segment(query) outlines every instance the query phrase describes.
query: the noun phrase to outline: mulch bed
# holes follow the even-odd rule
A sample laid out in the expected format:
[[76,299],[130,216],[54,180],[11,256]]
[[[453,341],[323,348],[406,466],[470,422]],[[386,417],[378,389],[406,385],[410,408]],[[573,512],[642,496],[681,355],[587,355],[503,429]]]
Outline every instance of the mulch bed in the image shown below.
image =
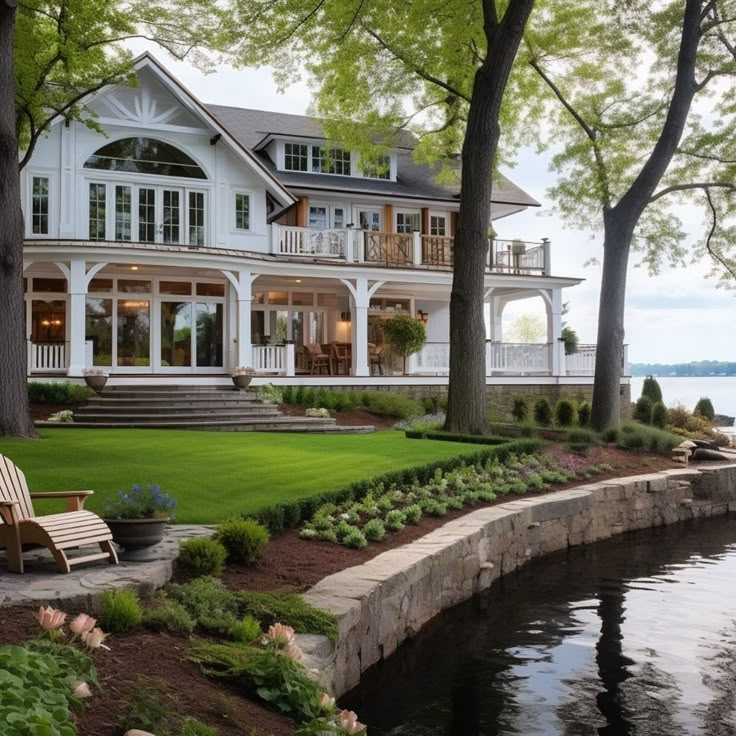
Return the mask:
[[[293,721],[269,710],[239,694],[237,688],[205,678],[194,663],[186,661],[188,639],[138,630],[130,633],[110,636],[111,651],[96,654],[101,687],[78,720],[78,736],[113,736],[128,698],[139,678],[146,677],[161,681],[167,685],[163,698],[174,712],[194,717],[218,729],[221,736],[292,736],[297,727]],[[441,518],[423,518],[419,524],[388,535],[384,541],[361,550],[354,550],[328,543],[301,540],[296,529],[285,531],[272,539],[260,564],[253,568],[230,566],[222,579],[228,588],[268,591],[276,589],[305,590],[327,575],[364,562],[385,551],[408,543],[470,511],[466,509],[452,512]],[[611,474],[598,476],[589,482],[675,467],[671,461],[663,457],[631,453],[612,448],[594,448],[586,458],[590,464],[608,463],[616,469]],[[35,636],[39,631],[31,614],[32,606],[0,607],[0,644],[15,643]],[[582,484],[578,481],[554,490]],[[552,447],[552,452],[564,452]]]
[[83,404],[59,404],[37,403],[30,403],[29,407],[31,419],[34,421],[46,421],[50,415],[63,410],[70,410],[74,411],[79,408]]
[[[387,430],[392,428],[399,420],[397,417],[390,417],[383,415],[378,415],[362,409],[350,409],[352,410],[331,411],[330,414],[335,419],[338,426],[374,426],[376,431]],[[304,417],[307,406],[288,404],[283,404],[278,407],[284,415],[295,417]]]

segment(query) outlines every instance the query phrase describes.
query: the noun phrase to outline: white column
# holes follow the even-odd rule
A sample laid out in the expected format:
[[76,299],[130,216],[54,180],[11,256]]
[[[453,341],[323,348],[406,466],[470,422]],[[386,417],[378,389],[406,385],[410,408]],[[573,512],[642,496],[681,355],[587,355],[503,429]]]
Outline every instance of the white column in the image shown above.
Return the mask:
[[295,345],[292,343],[287,343],[285,346],[285,375],[292,378],[295,374]]
[[413,239],[412,243],[413,247],[413,265],[422,265],[422,246],[421,233],[418,231],[413,231],[412,233]]
[[84,260],[72,260],[70,264],[68,278],[69,307],[68,312],[69,323],[68,327],[69,343],[69,363],[67,375],[77,377],[82,376],[82,372],[86,367],[86,331],[85,322],[87,283],[86,265]]
[[[561,338],[562,324],[562,295],[560,287],[548,291],[550,299],[547,305],[548,323],[548,340],[552,345],[552,357],[551,374],[554,376],[560,376],[564,370],[564,357],[561,361],[561,352],[557,347]],[[562,351],[564,356],[564,347]]]
[[222,271],[230,283],[235,293],[235,309],[237,317],[236,336],[236,348],[235,353],[237,366],[252,367],[253,359],[253,353],[251,341],[251,316],[252,294],[252,282],[258,276],[248,271]]
[[354,284],[346,279],[339,279],[347,287],[351,297],[351,312],[352,354],[353,358],[352,373],[356,376],[370,376],[368,357],[368,310],[371,298],[380,287],[387,282],[377,281],[370,286],[367,277],[356,278]]

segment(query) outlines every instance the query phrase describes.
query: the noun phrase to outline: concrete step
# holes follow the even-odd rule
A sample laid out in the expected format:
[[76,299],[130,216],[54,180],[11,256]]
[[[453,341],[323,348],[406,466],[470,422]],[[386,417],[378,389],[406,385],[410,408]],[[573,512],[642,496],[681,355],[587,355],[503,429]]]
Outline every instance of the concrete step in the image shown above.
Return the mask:
[[111,407],[164,404],[186,405],[195,407],[216,405],[227,406],[258,406],[265,405],[250,397],[228,396],[182,396],[161,397],[157,396],[147,397],[93,397],[87,400],[85,406]]
[[254,402],[258,400],[255,391],[237,391],[233,389],[205,389],[191,391],[159,389],[153,390],[143,390],[137,389],[123,389],[112,391],[105,391],[89,400],[111,400],[134,399],[150,400],[158,398],[167,400],[172,399],[202,400],[204,401],[215,398],[224,400],[243,401],[249,401]]
[[279,414],[278,406],[266,404],[251,404],[245,403],[241,405],[214,402],[194,405],[184,402],[154,403],[138,402],[121,405],[100,405],[94,404],[81,406],[75,411],[75,415],[103,415],[116,416],[130,414],[159,414],[164,413],[203,414],[222,413],[252,416]]
[[250,413],[246,411],[232,410],[214,410],[210,412],[197,412],[185,411],[179,412],[165,411],[151,412],[144,408],[138,411],[129,411],[118,413],[108,413],[75,412],[75,416],[86,422],[124,422],[131,421],[144,422],[173,420],[178,421],[187,421],[199,419],[209,421],[221,418],[246,422],[282,416],[276,410],[264,413]]
[[335,419],[299,418],[277,416],[275,417],[242,421],[235,419],[217,419],[205,420],[200,418],[191,420],[177,419],[158,420],[149,422],[136,420],[95,422],[84,421],[67,423],[36,422],[37,427],[69,428],[143,428],[210,429],[232,431],[256,431],[260,432],[277,431],[297,432],[310,431],[326,432],[339,431],[344,429],[353,430],[353,427],[344,428],[335,426]]

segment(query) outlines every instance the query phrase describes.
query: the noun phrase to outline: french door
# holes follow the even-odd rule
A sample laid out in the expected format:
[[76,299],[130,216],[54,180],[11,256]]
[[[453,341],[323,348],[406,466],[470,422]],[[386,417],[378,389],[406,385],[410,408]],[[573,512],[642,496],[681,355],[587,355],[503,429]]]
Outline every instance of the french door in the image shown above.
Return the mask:
[[160,330],[158,362],[161,369],[176,372],[198,369],[222,369],[224,365],[224,302],[178,300],[161,300],[160,305]]
[[[184,222],[185,218],[184,207],[184,189],[180,188],[156,187],[138,187],[138,241],[143,242],[150,242],[175,244],[187,242],[184,232]],[[197,207],[197,197],[192,198],[194,212],[190,211],[190,220],[196,220],[193,224],[195,233],[198,225],[203,226],[204,200],[204,192],[190,192],[189,195],[197,195],[201,200],[201,206]]]
[[382,228],[382,210],[378,208],[365,208],[357,207],[355,221],[358,227],[365,230],[378,231],[380,232]]

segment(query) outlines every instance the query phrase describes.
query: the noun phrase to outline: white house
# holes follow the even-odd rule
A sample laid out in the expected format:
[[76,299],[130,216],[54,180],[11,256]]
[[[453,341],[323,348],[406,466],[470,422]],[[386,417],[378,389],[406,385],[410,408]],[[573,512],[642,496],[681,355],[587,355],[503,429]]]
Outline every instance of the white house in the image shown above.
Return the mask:
[[[24,254],[29,374],[80,376],[84,368],[105,367],[114,379],[129,381],[170,377],[172,382],[213,382],[239,365],[254,365],[259,373],[284,376],[294,382],[347,381],[446,381],[453,238],[459,188],[435,183],[430,170],[411,161],[411,142],[392,151],[382,166],[363,172],[357,152],[326,148],[318,121],[304,117],[199,103],[152,55],[137,59],[138,86],[107,88],[87,99],[103,134],[74,121],[57,123],[39,144],[21,175],[26,234]],[[485,281],[489,313],[487,350],[489,383],[511,376],[527,382],[576,376],[574,383],[590,382],[594,355],[592,349],[567,357],[560,341],[562,290],[581,281],[551,274],[551,244],[495,241],[490,241]],[[428,328],[428,344],[411,362],[411,378],[393,379],[392,357],[381,350],[383,322],[400,313],[423,319]],[[502,342],[502,311],[509,301],[542,296],[548,313],[548,340],[542,345],[513,345]],[[494,189],[491,211],[495,220],[539,203],[503,178]]]

